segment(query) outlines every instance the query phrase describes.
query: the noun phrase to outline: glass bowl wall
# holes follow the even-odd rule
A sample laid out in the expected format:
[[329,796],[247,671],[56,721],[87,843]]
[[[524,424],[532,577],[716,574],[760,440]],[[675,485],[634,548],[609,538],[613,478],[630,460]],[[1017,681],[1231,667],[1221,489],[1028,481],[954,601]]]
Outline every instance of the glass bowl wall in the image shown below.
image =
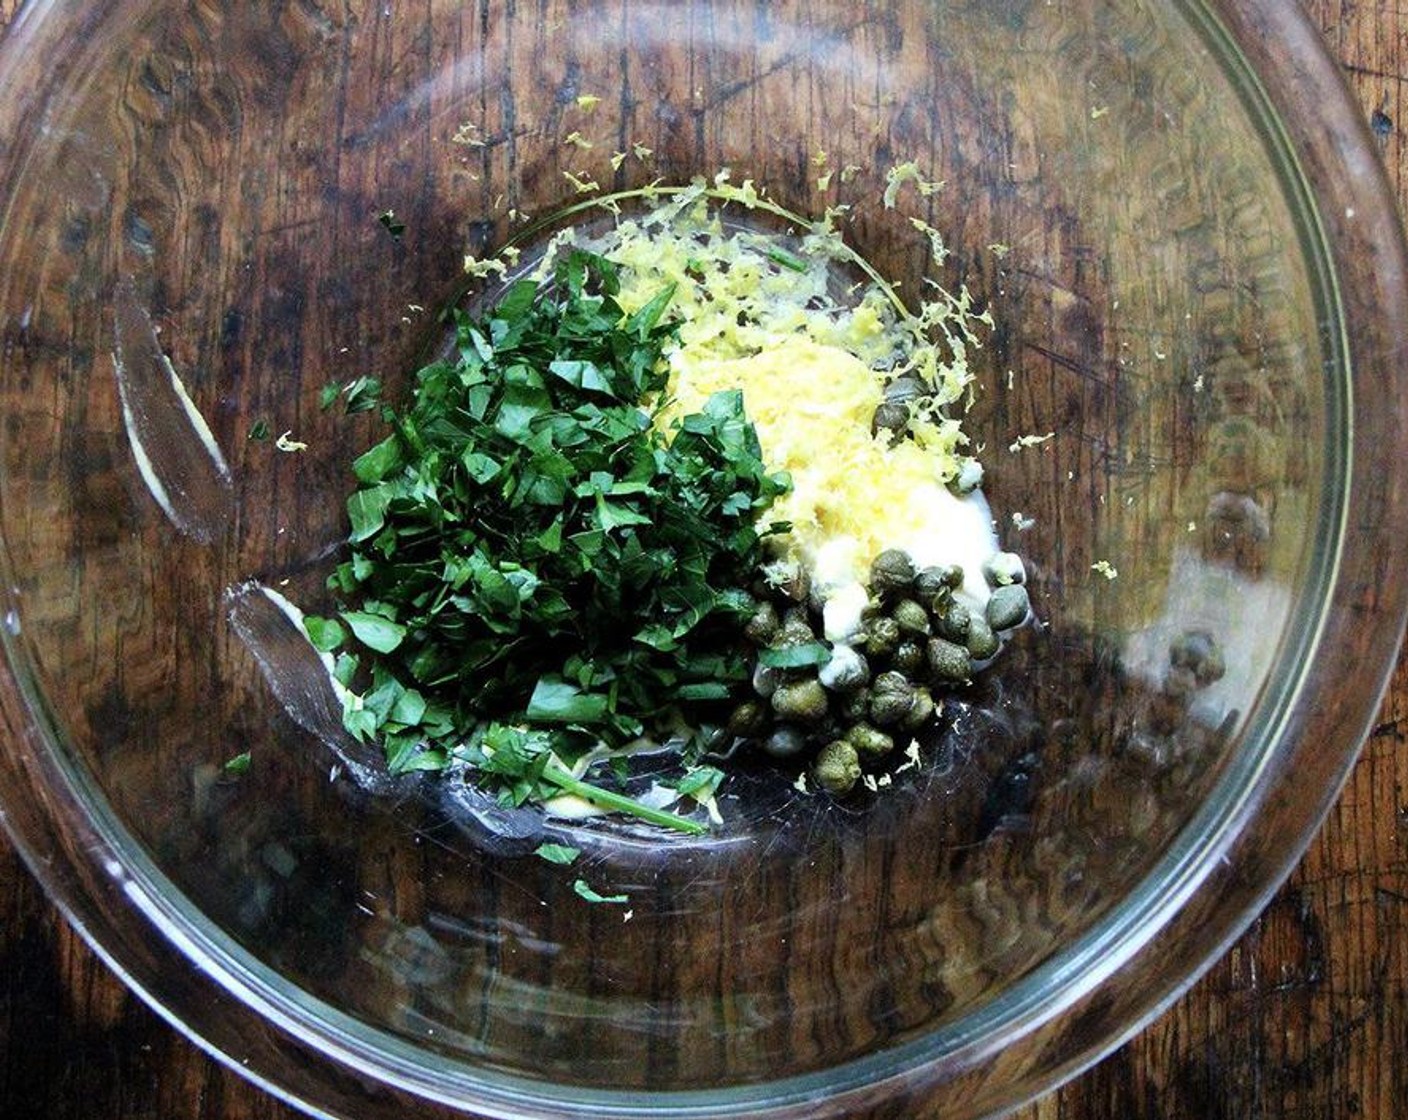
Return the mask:
[[[188,1032],[284,1094],[334,1114],[391,1115],[415,1098],[495,1114],[819,1113],[909,1092],[969,1116],[1012,1103],[1108,1047],[1191,976],[1283,874],[1348,767],[1394,651],[1404,606],[1390,569],[1404,538],[1398,367],[1387,365],[1403,310],[1399,232],[1352,110],[1294,6],[1100,0],[831,4],[678,3],[332,5],[34,4],[0,53],[0,303],[7,750],[0,768],[8,823],[32,864],[108,959]],[[373,373],[395,391],[441,335],[434,312],[461,293],[463,254],[486,255],[582,194],[715,176],[722,169],[808,216],[839,206],[844,236],[904,291],[966,287],[994,318],[967,424],[982,453],[1002,543],[1026,556],[1040,625],[1023,633],[974,698],[951,702],[949,729],[886,794],[841,807],[765,785],[723,799],[728,822],[703,844],[576,830],[594,884],[629,894],[629,908],[583,905],[567,872],[501,843],[431,781],[391,781],[317,732],[328,714],[299,681],[269,679],[270,644],[282,640],[257,585],[315,607],[343,526],[349,459],[372,439],[373,421],[318,407],[323,385]],[[1210,634],[1227,666],[1221,680],[1190,690],[1169,651],[1187,633]],[[941,231],[944,267],[912,218]],[[886,207],[887,171],[915,167]],[[250,770],[232,779],[224,762],[247,750]]]

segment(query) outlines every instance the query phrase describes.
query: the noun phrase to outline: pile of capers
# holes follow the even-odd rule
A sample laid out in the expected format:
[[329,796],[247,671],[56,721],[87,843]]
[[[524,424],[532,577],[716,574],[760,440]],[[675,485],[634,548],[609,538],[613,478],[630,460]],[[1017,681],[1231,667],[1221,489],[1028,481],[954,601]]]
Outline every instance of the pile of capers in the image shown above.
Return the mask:
[[[734,708],[726,729],[731,736],[753,740],[772,758],[808,762],[813,784],[837,796],[849,793],[867,769],[878,768],[900,742],[908,742],[937,717],[941,694],[960,688],[999,653],[1004,633],[1026,621],[1030,607],[1022,561],[1012,553],[998,553],[984,568],[991,591],[984,611],[974,611],[958,595],[965,576],[961,566],[918,569],[905,551],[885,550],[871,564],[861,630],[846,643],[833,646],[825,664],[779,669],[755,659],[752,697]],[[761,587],[760,605],[745,629],[748,638],[759,650],[781,651],[823,643],[822,603],[813,595],[803,570],[778,586]]]

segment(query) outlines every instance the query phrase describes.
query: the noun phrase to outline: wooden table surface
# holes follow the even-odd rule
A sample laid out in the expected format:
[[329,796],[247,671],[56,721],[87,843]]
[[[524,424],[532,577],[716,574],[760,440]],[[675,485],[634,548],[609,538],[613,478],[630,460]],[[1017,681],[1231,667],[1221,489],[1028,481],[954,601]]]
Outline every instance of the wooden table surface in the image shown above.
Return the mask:
[[[1339,802],[1290,881],[1230,953],[1168,1013],[1102,1064],[1040,1102],[1016,1113],[1017,1120],[1284,1118],[1395,1117],[1408,1115],[1408,756],[1408,664],[1402,659],[1376,728]],[[175,1120],[273,1120],[297,1115],[186,1043],[125,989],[93,956],[48,903],[7,843],[0,839],[0,1115],[70,1120],[153,1118]],[[1402,204],[1408,202],[1408,153],[1399,124],[1408,125],[1408,10],[1392,0],[1302,0],[1345,70],[1369,117]],[[0,0],[0,35],[20,6],[19,0]]]

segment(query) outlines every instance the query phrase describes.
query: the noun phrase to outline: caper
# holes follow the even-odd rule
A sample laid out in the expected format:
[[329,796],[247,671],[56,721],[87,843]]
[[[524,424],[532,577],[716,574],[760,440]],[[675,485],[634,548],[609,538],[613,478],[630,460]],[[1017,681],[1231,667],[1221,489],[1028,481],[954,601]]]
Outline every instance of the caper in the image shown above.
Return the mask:
[[933,638],[926,645],[926,655],[931,672],[936,681],[945,682],[958,682],[968,680],[971,674],[971,666],[969,652],[965,647],[941,638]]
[[864,686],[851,692],[841,694],[836,700],[837,717],[846,723],[854,723],[862,720],[867,716],[871,691]]
[[1174,665],[1170,667],[1166,673],[1163,685],[1163,691],[1169,695],[1181,699],[1190,696],[1199,686],[1196,674],[1190,667]]
[[914,691],[913,703],[909,712],[900,723],[900,729],[907,733],[913,733],[925,726],[934,717],[937,707],[928,689],[918,686]]
[[893,737],[866,723],[858,723],[849,728],[845,736],[846,740],[852,744],[860,755],[869,758],[879,758],[891,752],[895,744]]
[[1146,716],[1150,730],[1159,735],[1170,736],[1175,734],[1185,721],[1191,697],[1187,694],[1177,695],[1166,690],[1155,693],[1151,696]]
[[931,391],[920,378],[911,374],[903,374],[890,381],[884,386],[883,393],[886,402],[902,403],[912,401]]
[[873,690],[877,693],[899,692],[913,689],[913,685],[910,679],[901,672],[891,670],[880,674],[875,680]]
[[770,601],[762,601],[745,627],[745,635],[757,645],[767,645],[776,635],[781,625],[777,609]]
[[768,645],[775,649],[785,649],[809,644],[817,641],[817,636],[804,610],[789,610],[783,617],[781,625]]
[[898,645],[890,660],[894,669],[911,677],[919,673],[923,669],[925,658],[924,646],[919,641],[908,639]]
[[844,645],[836,645],[832,651],[831,659],[818,671],[818,679],[822,686],[833,692],[851,692],[865,685],[869,678],[869,667],[865,659],[851,647]]
[[1209,631],[1194,630],[1181,633],[1170,645],[1169,654],[1171,666],[1190,669],[1194,674],[1199,687],[1205,687],[1220,679],[1225,673],[1225,659],[1214,637]]
[[878,406],[873,414],[872,427],[872,432],[876,434],[880,431],[885,430],[897,435],[903,433],[908,426],[910,417],[908,408],[902,403],[885,402]]
[[956,600],[950,600],[942,613],[936,613],[936,629],[939,636],[956,643],[965,643],[973,614],[966,605]]
[[927,636],[930,629],[928,612],[919,603],[912,599],[901,599],[893,608],[891,615],[902,634]]
[[780,685],[772,695],[771,702],[773,710],[780,718],[805,723],[818,723],[827,716],[828,704],[826,693],[819,681],[814,678]]
[[904,551],[896,549],[887,549],[879,554],[872,563],[870,571],[870,585],[873,592],[879,595],[892,597],[905,594],[912,585],[916,574],[912,560]]
[[807,745],[807,738],[802,730],[794,726],[784,724],[776,727],[763,743],[764,752],[775,758],[782,759],[794,758],[804,752]]
[[805,607],[795,606],[785,610],[781,616],[780,633],[790,639],[795,639],[799,641],[812,641],[815,636],[812,621],[808,611]]
[[862,636],[867,654],[873,657],[886,657],[893,653],[900,642],[901,634],[899,626],[893,618],[884,615],[871,618],[863,625]]
[[970,621],[965,643],[973,659],[977,661],[986,661],[997,655],[1000,648],[1000,641],[985,619],[977,615],[973,615]]
[[1024,622],[1030,610],[1030,600],[1026,588],[1019,584],[999,586],[993,590],[986,607],[986,620],[993,630],[998,632],[1010,629]]
[[914,583],[914,594],[919,601],[925,603],[931,603],[935,596],[946,593],[949,589],[946,577],[946,568],[932,566],[923,569],[917,573]]
[[730,715],[727,725],[728,732],[735,736],[746,737],[755,737],[765,729],[768,721],[767,710],[763,704],[749,700],[738,704]]
[[810,590],[810,577],[807,569],[799,564],[788,570],[782,578],[776,583],[776,590],[792,602],[803,603],[807,601]]
[[869,715],[872,723],[880,727],[886,727],[898,725],[909,716],[915,702],[915,692],[913,686],[906,682],[905,688],[873,692],[870,700]]
[[837,739],[827,743],[818,754],[812,769],[812,774],[816,784],[831,794],[839,796],[849,792],[860,778],[861,768],[855,747],[847,741]]

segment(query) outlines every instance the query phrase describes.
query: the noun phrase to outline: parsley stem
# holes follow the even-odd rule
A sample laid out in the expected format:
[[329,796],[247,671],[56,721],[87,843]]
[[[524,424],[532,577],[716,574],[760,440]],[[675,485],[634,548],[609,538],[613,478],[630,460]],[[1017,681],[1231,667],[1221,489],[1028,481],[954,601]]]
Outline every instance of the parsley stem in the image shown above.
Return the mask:
[[766,257],[780,266],[795,272],[804,273],[808,270],[807,264],[798,257],[781,249],[773,248],[766,251]]
[[602,808],[629,814],[651,823],[692,835],[701,835],[708,832],[707,826],[665,811],[647,806],[631,798],[592,785],[577,778],[564,768],[554,763],[549,763],[542,774],[543,779],[550,782],[566,792],[583,798]]

